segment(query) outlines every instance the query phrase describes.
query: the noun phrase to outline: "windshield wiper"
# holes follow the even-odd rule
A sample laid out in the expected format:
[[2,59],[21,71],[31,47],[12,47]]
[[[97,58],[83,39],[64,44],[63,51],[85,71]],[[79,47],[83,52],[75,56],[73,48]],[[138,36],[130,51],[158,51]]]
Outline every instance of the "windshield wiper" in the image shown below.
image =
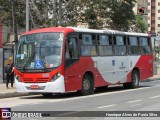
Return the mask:
[[42,57],[40,54],[40,58],[41,58],[43,65],[43,69],[45,73],[47,70],[45,63],[45,62],[44,58],[46,57]]
[[28,58],[24,66],[23,65],[23,70],[26,71],[26,67],[29,63],[30,64],[31,61],[34,57],[36,52],[32,52],[31,57]]

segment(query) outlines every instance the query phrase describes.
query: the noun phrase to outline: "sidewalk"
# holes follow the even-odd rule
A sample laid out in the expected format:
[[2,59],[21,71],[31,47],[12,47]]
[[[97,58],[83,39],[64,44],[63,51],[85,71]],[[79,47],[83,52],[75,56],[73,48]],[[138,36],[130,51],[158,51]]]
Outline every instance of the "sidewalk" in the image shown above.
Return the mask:
[[147,79],[142,82],[147,82],[156,80],[160,80],[160,74],[156,75],[154,75],[154,76]]
[[[0,99],[3,98],[13,97],[24,96],[29,95],[29,93],[18,93],[16,92],[15,83],[14,86],[13,88],[11,88],[9,83],[9,87],[7,90],[6,85],[7,84],[0,84]],[[153,77],[149,78],[143,82],[147,82],[155,80],[160,80],[160,74],[158,75],[154,75]]]
[[16,92],[15,83],[13,88],[10,87],[11,84],[9,82],[9,87],[7,90],[6,85],[4,82],[4,84],[0,84],[0,100],[2,98],[15,97],[28,95],[28,93],[18,93]]

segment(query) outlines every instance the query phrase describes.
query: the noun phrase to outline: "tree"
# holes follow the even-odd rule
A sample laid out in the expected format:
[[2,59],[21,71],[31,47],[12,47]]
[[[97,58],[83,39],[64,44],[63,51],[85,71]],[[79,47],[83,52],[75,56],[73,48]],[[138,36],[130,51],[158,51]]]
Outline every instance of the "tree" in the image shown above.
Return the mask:
[[122,0],[116,1],[118,0],[114,0],[109,2],[110,4],[109,8],[110,8],[109,18],[111,19],[108,20],[108,24],[111,29],[126,31],[128,31],[130,27],[131,26],[134,19],[134,14],[133,9],[135,1],[136,0]]
[[[108,28],[117,30],[128,31],[134,20],[134,13],[132,9],[133,9],[135,0],[93,0],[95,1],[87,0],[81,0],[79,3],[79,0],[73,5],[70,5],[70,9],[72,9],[73,11],[73,6],[76,6],[76,4],[79,8],[77,11],[75,7],[74,7],[74,15],[80,16],[76,18],[80,21],[88,24],[89,28],[100,29],[104,28]],[[68,10],[67,12],[69,13]]]
[[[81,22],[82,23],[87,23],[89,27],[90,28],[97,29],[108,28],[117,30],[128,31],[131,25],[137,22],[134,22],[135,18],[133,10],[135,0],[62,0],[62,17],[61,22],[63,23],[62,26],[77,26],[77,23]],[[30,25],[31,29],[36,28],[42,26],[48,27],[49,26],[58,26],[59,22],[58,15],[60,14],[59,9],[59,0],[30,0]],[[16,0],[16,15],[18,27],[20,27],[24,28],[25,26],[25,4],[26,0]],[[2,23],[7,25],[11,24],[10,20],[11,14],[11,6],[9,0],[3,1],[5,0],[0,0],[0,8],[3,8],[4,13]]]
[[[80,0],[74,1],[76,0],[70,0],[67,5],[66,8],[66,14],[63,15],[67,18],[67,21],[68,19],[67,24],[72,24],[73,21],[74,25],[77,25],[75,24],[79,22],[83,23],[87,23],[89,27],[90,28],[95,29],[99,29],[103,28],[103,24],[105,15],[107,15],[107,11],[108,1],[106,0],[99,0],[101,1],[97,0],[92,1],[90,0]],[[70,2],[71,1],[73,2]]]
[[5,0],[0,0],[0,17],[3,25],[4,24],[9,26],[12,22],[11,23],[12,17],[11,8],[11,4],[10,0],[7,0],[3,1]]
[[135,21],[133,23],[134,27],[135,25],[135,30],[133,31],[138,32],[142,32],[142,33],[147,31],[147,26],[143,21],[143,19],[141,15],[135,15]]
[[[11,26],[11,28],[13,27],[12,20],[13,22],[12,17],[12,4],[11,6],[12,0],[7,0],[3,1],[5,0],[0,0],[0,14],[2,22],[2,24],[7,26]],[[16,20],[18,24],[19,29],[20,28],[25,26],[25,21],[24,17],[25,19],[25,14],[24,10],[25,6],[24,2],[21,0],[16,0],[14,1],[15,3],[15,9],[16,7],[15,12],[15,14]]]

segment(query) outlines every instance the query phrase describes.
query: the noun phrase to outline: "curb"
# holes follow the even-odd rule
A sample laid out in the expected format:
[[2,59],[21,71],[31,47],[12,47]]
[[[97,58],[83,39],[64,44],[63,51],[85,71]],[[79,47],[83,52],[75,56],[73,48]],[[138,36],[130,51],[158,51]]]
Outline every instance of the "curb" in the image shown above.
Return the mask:
[[151,79],[146,79],[140,82],[147,82],[160,80],[160,78],[153,78]]
[[6,98],[15,97],[24,96],[28,96],[30,94],[28,93],[20,93],[14,92],[10,92],[8,93],[0,93],[0,98]]

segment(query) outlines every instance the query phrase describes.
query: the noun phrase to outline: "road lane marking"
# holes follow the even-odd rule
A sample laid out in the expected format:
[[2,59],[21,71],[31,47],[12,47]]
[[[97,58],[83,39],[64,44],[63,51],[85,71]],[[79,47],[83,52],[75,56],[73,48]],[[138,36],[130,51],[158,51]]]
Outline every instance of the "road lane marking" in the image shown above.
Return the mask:
[[109,109],[111,110],[106,110],[109,111],[116,111],[118,109]]
[[135,100],[131,101],[126,102],[128,103],[133,103],[143,101],[141,100]]
[[110,105],[98,107],[96,108],[104,108],[116,106],[116,104],[111,104],[113,105]]
[[149,98],[156,98],[160,97],[160,95],[151,97]]
[[91,98],[105,95],[119,94],[122,93],[131,92],[143,90],[147,89],[151,89],[156,87],[160,87],[160,85],[155,85],[157,86],[145,87],[144,88],[142,87],[143,88],[132,89],[121,91],[108,92],[104,93],[96,94],[85,96],[80,96],[72,98],[60,99],[56,99],[58,100],[53,101],[53,99],[51,99],[52,102],[56,102],[67,101],[79,99]]
[[136,104],[134,105],[129,106],[132,107],[143,105],[141,104]]

